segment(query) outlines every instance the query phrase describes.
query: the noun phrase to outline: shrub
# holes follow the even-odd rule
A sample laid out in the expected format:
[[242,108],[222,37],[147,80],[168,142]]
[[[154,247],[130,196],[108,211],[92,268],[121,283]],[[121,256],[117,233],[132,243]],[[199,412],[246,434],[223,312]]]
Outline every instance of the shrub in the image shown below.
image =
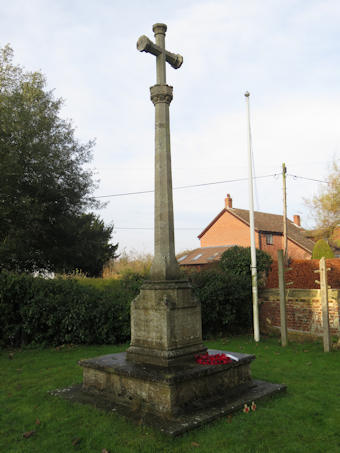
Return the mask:
[[190,273],[190,277],[196,297],[200,300],[202,311],[202,327],[204,336],[211,334],[216,335],[224,333],[236,333],[249,328],[251,325],[251,285],[249,281],[244,279],[244,277],[228,271],[223,271],[219,268]]
[[323,256],[327,259],[334,258],[334,254],[331,248],[327,242],[323,239],[319,239],[315,244],[313,248],[312,255],[312,259],[321,259]]
[[103,268],[103,278],[120,278],[125,275],[131,273],[135,274],[139,274],[147,278],[148,277],[153,258],[151,254],[144,253],[140,253],[135,250],[128,251],[123,250],[118,259],[112,260],[107,263]]
[[[228,249],[223,253],[219,264],[222,270],[227,271],[240,276],[244,276],[247,280],[249,279],[251,284],[251,251],[250,247],[235,246]],[[264,277],[268,275],[272,263],[272,259],[270,255],[262,250],[256,249],[256,258],[257,274],[258,286],[264,286]]]
[[[231,333],[235,333],[250,329],[252,321],[252,295],[251,274],[250,265],[251,261],[250,248],[236,246],[228,249],[224,252],[218,265],[208,270],[203,270],[189,274],[196,295],[200,300],[202,308],[202,325],[204,334]],[[258,278],[259,286],[264,284],[264,275],[268,274],[272,261],[270,255],[265,252],[260,250],[256,250]]]
[[18,275],[2,271],[0,275],[0,344],[17,346],[24,344],[48,344],[55,345],[67,343],[84,344],[122,343],[128,340],[130,335],[130,302],[138,293],[142,280],[139,276],[131,275],[111,284],[106,284],[101,286],[85,283],[86,279],[61,279],[47,280],[40,277],[35,278],[28,275]]

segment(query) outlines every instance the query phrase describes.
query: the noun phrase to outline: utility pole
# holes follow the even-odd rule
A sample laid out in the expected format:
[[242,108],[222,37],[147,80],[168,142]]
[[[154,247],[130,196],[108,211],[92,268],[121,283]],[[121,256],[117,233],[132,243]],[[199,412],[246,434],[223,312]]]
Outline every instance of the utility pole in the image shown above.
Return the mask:
[[286,177],[287,169],[284,162],[283,162],[282,166],[283,188],[283,246],[284,264],[287,265],[288,261],[288,248],[287,229],[287,203],[286,182]]
[[331,342],[329,320],[328,295],[328,291],[329,287],[328,284],[327,271],[332,269],[326,267],[326,261],[325,257],[321,257],[319,264],[319,270],[315,271],[320,273],[320,281],[316,281],[316,283],[320,284],[320,290],[322,310],[322,316],[323,336],[324,352],[331,352]]
[[287,328],[286,302],[285,274],[284,257],[283,250],[278,250],[278,272],[279,282],[280,304],[280,315],[281,337],[281,346],[287,346],[288,339]]
[[260,339],[259,319],[258,304],[257,272],[256,257],[255,237],[254,214],[253,189],[252,158],[252,145],[251,136],[250,113],[249,98],[250,94],[248,91],[245,93],[247,108],[248,132],[248,164],[249,171],[248,175],[249,197],[249,215],[250,231],[251,253],[251,268],[252,288],[253,310],[253,317],[254,339],[257,343]]

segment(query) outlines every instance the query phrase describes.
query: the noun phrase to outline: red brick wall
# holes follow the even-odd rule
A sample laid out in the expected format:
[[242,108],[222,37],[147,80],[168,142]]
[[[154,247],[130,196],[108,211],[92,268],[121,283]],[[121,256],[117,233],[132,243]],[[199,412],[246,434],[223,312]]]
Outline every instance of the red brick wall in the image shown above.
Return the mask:
[[[320,290],[312,290],[295,289],[288,290],[286,307],[287,313],[287,323],[288,333],[293,333],[308,336],[322,336],[323,332],[322,325],[322,316],[320,294]],[[275,331],[279,334],[280,324],[279,291],[274,289],[264,291],[261,295],[260,312],[260,328],[262,333],[271,333]],[[329,318],[331,335],[340,337],[340,290],[329,290]]]
[[[248,226],[228,212],[226,211],[221,216],[200,239],[200,247],[228,245],[237,245],[245,247],[250,246],[250,235]],[[256,235],[256,247],[258,247],[258,235]]]
[[[310,252],[308,252],[302,248],[295,244],[295,243],[288,239],[288,256],[292,259],[296,260],[298,259],[302,260],[311,259],[312,255]],[[277,256],[275,259],[277,260]]]
[[[273,259],[273,260],[277,260],[277,250],[282,249],[283,237],[280,235],[274,235],[272,236],[273,240],[273,244],[271,245],[267,245],[266,242],[266,234],[262,233],[261,236],[261,249],[270,254]],[[256,233],[257,237],[260,233]]]

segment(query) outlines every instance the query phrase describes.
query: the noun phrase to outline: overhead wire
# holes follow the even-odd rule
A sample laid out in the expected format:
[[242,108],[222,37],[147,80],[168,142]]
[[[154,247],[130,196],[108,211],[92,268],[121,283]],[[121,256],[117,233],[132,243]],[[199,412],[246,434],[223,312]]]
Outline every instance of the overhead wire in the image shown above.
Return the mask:
[[[204,183],[189,185],[174,187],[173,190],[177,190],[214,185],[228,183],[244,181],[248,180],[248,178],[238,178],[238,179],[219,181]],[[153,193],[155,190],[148,190],[144,191],[140,191],[121,193],[107,195],[97,196],[92,198],[103,198],[124,196],[142,194],[149,193]],[[155,228],[149,227],[115,227],[115,230],[152,230]],[[287,173],[287,176],[291,176],[295,179],[301,179],[324,183],[328,183],[327,181],[311,178],[290,174]],[[276,178],[283,173],[276,173],[274,174],[258,176],[254,176],[253,179],[259,179],[272,177]],[[199,230],[202,228],[195,227],[191,228],[183,227],[176,228],[175,226],[175,230]],[[252,155],[252,164],[254,167],[254,161]]]
[[[173,190],[178,190],[190,188],[201,187],[205,186],[221,184],[237,182],[243,181],[247,181],[249,179],[246,177],[242,178],[230,180],[217,181],[213,182],[204,183],[189,185],[174,187]],[[91,198],[103,198],[116,197],[141,194],[149,193],[153,193],[155,191],[153,190],[144,190],[146,191],[141,191],[121,193],[105,195],[96,196]],[[271,175],[266,175],[254,177],[253,179],[258,179],[272,177],[276,176],[276,174],[269,174]]]
[[311,181],[324,183],[328,184],[328,181],[322,180],[311,178],[301,176],[290,174],[287,173],[287,176],[290,176],[294,178],[295,179],[300,179],[309,180]]

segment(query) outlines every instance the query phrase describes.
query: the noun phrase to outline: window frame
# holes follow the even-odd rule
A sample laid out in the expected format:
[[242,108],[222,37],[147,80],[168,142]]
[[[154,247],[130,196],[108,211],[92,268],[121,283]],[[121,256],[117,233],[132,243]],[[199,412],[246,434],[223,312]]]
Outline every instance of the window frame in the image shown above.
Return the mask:
[[265,233],[266,245],[273,245],[273,234],[271,233]]

